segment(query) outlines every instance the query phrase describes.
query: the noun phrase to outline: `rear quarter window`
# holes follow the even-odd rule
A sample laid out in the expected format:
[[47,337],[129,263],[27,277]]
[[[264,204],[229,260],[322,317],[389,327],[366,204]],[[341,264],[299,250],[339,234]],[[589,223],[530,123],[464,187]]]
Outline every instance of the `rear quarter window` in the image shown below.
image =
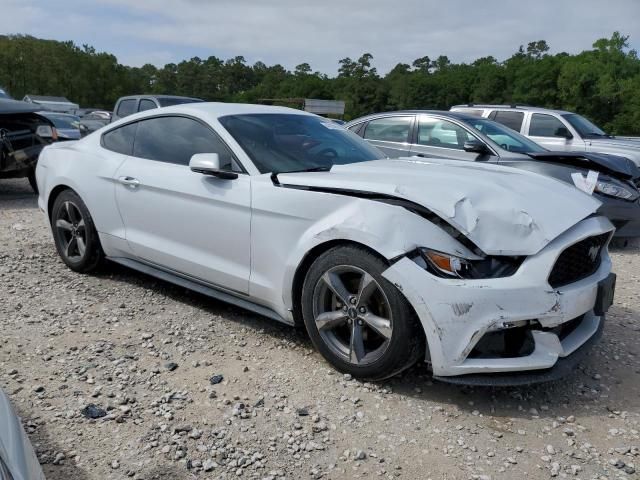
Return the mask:
[[109,131],[103,134],[102,139],[102,146],[108,150],[127,155],[132,155],[135,136],[138,123],[132,123]]

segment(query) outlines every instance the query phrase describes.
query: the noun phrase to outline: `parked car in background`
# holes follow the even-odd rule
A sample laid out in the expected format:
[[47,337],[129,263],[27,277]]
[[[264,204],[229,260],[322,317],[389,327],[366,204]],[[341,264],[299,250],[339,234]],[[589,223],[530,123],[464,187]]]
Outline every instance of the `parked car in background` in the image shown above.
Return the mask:
[[462,112],[491,119],[503,124],[524,135],[546,148],[555,151],[570,151],[603,153],[623,156],[633,161],[636,165],[640,166],[640,139],[618,138],[608,134],[583,116],[568,111],[547,109],[527,106],[487,105],[455,105],[450,111]]
[[627,158],[586,152],[551,152],[502,124],[486,119],[460,112],[432,111],[404,111],[372,115],[351,121],[346,127],[364,138],[391,157],[410,156],[448,158],[456,160],[496,163],[542,174],[576,186],[574,177],[576,173],[585,179],[591,170],[598,174],[593,195],[602,202],[599,212],[609,218],[616,227],[616,237],[623,242],[630,239],[640,238],[640,169]]
[[7,178],[20,178],[27,177],[33,189],[37,192],[37,185],[35,179],[35,167],[40,153],[43,147],[57,139],[57,132],[52,122],[45,117],[36,113],[39,107],[29,103],[7,99],[0,99],[0,179]]
[[74,115],[68,114],[42,111],[38,113],[51,121],[55,126],[57,133],[58,141],[71,140],[77,140],[81,137],[80,118]]
[[0,480],[46,480],[32,446],[21,424],[20,420],[15,413],[6,394],[0,388]]
[[49,96],[28,94],[24,96],[23,101],[32,103],[38,106],[39,110],[44,110],[62,113],[70,113],[79,108],[79,105],[69,100],[65,97],[57,96]]
[[104,109],[96,108],[92,108],[82,107],[84,108],[79,108],[69,112],[67,112],[82,118],[86,115],[87,115],[96,111],[101,111]]
[[111,112],[105,111],[94,111],[81,117],[80,122],[81,133],[83,136],[93,132],[97,130],[110,123],[111,119]]
[[261,105],[192,103],[134,114],[72,144],[62,142],[45,148],[38,165],[39,205],[47,217],[61,261],[76,272],[90,272],[106,259],[292,325],[304,324],[315,346],[334,367],[360,378],[383,379],[400,372],[420,358],[430,363],[435,376],[446,381],[518,383],[548,380],[567,372],[600,336],[616,283],[607,249],[614,228],[610,221],[595,213],[601,203],[563,183],[529,172],[488,164],[435,159],[390,160],[358,136],[331,121],[299,110]]
[[116,103],[113,112],[111,120],[112,122],[135,113],[157,108],[189,103],[204,102],[200,99],[180,96],[164,95],[134,95],[119,98]]

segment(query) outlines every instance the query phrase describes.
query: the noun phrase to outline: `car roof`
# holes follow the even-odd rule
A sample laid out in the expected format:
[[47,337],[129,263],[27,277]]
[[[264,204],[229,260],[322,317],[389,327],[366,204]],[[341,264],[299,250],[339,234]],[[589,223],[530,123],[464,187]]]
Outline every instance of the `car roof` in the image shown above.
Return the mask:
[[526,105],[508,105],[486,104],[465,104],[463,105],[455,105],[450,108],[478,109],[494,109],[522,111],[528,111],[538,113],[570,114],[574,112],[556,109],[549,109],[541,107],[530,106]]
[[23,113],[32,113],[36,112],[42,108],[40,105],[36,105],[31,103],[10,99],[0,98],[0,114]]
[[75,117],[79,117],[75,114],[73,114],[64,112],[60,112],[44,110],[39,110],[37,113],[44,116],[50,116],[48,115],[55,116],[62,116]]
[[183,99],[194,100],[200,102],[204,101],[198,98],[175,95],[153,94],[138,94],[136,95],[132,95],[120,97],[119,100],[132,99],[154,98],[155,99]]
[[267,114],[271,113],[304,115],[316,117],[316,115],[296,109],[285,107],[265,105],[215,102],[201,102],[197,103],[188,103],[148,110],[130,115],[122,118],[110,125],[122,125],[129,122],[145,118],[171,114],[193,115],[202,118],[217,119],[224,116],[246,114]]
[[461,120],[469,120],[474,119],[476,120],[480,117],[462,112],[456,112],[440,110],[399,110],[397,111],[391,111],[372,114],[355,119],[349,122],[349,125],[389,115],[396,115],[409,114],[413,115],[418,114],[429,114],[458,119]]

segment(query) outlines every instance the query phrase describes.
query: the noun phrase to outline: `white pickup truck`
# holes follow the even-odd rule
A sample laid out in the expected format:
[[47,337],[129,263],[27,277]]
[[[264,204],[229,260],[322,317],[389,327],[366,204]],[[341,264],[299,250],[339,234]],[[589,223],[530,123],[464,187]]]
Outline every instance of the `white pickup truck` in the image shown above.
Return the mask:
[[585,151],[617,155],[626,157],[633,161],[636,165],[640,166],[640,138],[624,137],[615,137],[607,134],[601,129],[584,117],[572,112],[517,105],[480,105],[471,104],[453,106],[450,110],[476,115],[496,121],[528,137],[540,145],[552,151]]

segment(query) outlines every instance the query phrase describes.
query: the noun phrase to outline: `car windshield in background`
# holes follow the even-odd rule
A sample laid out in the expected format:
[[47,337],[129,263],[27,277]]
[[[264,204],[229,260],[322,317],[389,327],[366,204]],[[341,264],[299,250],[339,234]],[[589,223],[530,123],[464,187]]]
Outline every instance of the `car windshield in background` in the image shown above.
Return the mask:
[[563,116],[580,135],[580,136],[584,138],[595,137],[606,137],[610,136],[587,119],[577,114],[565,114],[561,116]]
[[158,101],[161,107],[165,107],[183,104],[192,103],[199,103],[204,101],[200,99],[175,98],[157,98]]
[[353,133],[330,121],[312,116],[293,114],[242,114],[222,117],[219,121],[234,138],[252,160],[261,173],[275,172],[279,173],[296,171],[329,169],[334,165],[355,163],[385,158],[384,154]]
[[68,115],[64,115],[46,114],[45,116],[54,123],[54,126],[59,129],[78,129],[79,127],[80,118],[74,116]]
[[502,148],[508,151],[516,153],[535,153],[547,151],[546,149],[511,129],[493,121],[479,118],[480,119],[468,119],[462,120],[468,125],[480,132]]

